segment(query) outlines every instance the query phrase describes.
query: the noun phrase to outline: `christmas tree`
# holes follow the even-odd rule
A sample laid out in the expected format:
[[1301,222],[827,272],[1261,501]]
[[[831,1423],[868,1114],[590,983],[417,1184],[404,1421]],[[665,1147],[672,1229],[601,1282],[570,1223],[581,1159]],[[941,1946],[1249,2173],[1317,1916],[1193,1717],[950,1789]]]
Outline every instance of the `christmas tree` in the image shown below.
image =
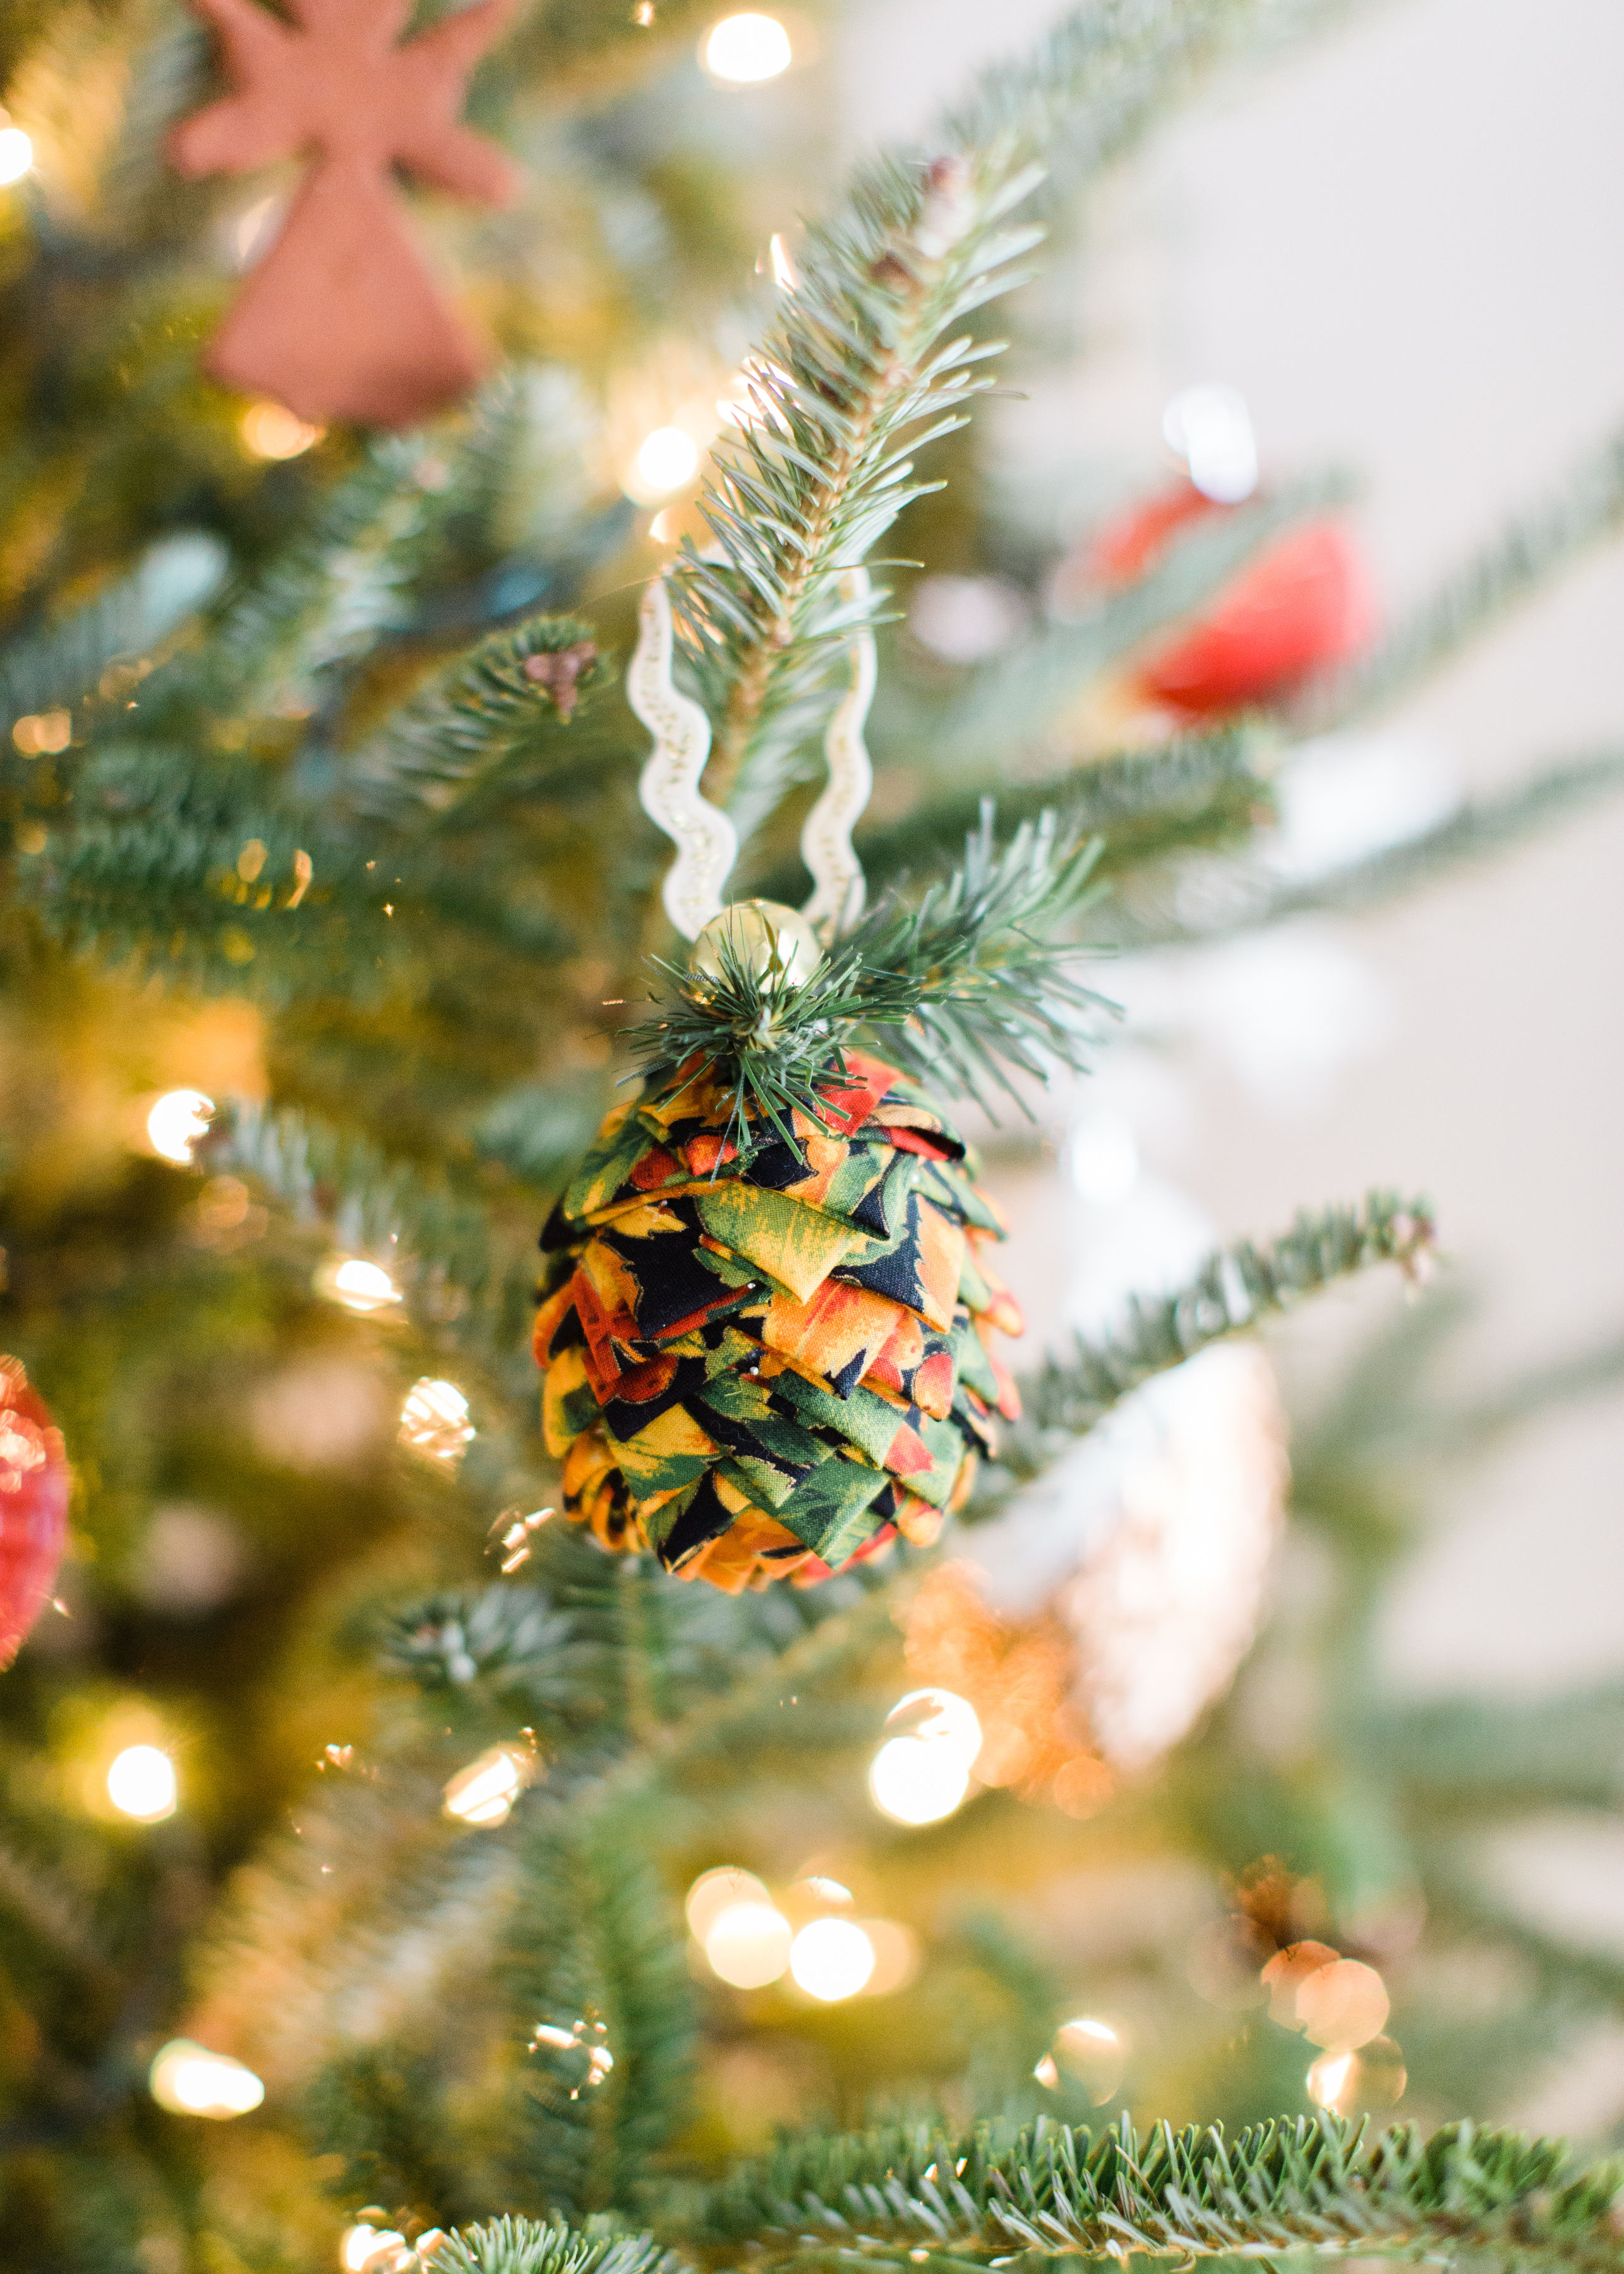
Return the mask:
[[[1305,876],[1271,861],[1282,786],[1305,740],[1380,713],[1624,517],[1624,444],[1611,439],[1380,636],[1326,481],[1259,490],[1239,406],[1211,389],[1183,401],[1178,483],[1059,558],[998,516],[973,415],[998,373],[1041,362],[1027,282],[1105,172],[1199,80],[1315,12],[1229,0],[1093,0],[975,87],[920,148],[871,157],[831,192],[815,78],[794,81],[770,139],[726,87],[779,72],[809,26],[664,1],[426,16],[209,0],[210,31],[163,7],[17,0],[0,20],[0,764],[4,767],[5,1616],[28,1639],[4,1682],[0,2079],[8,2172],[0,2264],[38,2274],[616,2274],[748,2263],[1320,2255],[1574,2270],[1619,2263],[1620,2171],[1492,2127],[1520,2067],[1624,1997],[1620,1962],[1548,1936],[1477,1869],[1472,1841],[1536,1796],[1611,1807],[1624,1690],[1515,1706],[1395,1700],[1375,1675],[1374,1623],[1440,1476],[1538,1410],[1612,1385],[1624,1354],[1603,1346],[1462,1398],[1435,1386],[1461,1302],[1436,1284],[1431,1201],[1380,1190],[1297,1210],[1120,1305],[1098,1329],[1024,1359],[998,1265],[998,1184],[1044,1094],[1116,1046],[1112,951],[1193,951],[1304,911],[1366,907],[1518,843],[1617,788],[1617,758],[1568,763]],[[1388,1277],[1367,1344],[1288,1420],[1265,1343],[1284,1313],[1360,1273]],[[1284,1525],[1318,1555],[1312,1600],[1270,1592]],[[395,168],[470,205],[405,201]]]

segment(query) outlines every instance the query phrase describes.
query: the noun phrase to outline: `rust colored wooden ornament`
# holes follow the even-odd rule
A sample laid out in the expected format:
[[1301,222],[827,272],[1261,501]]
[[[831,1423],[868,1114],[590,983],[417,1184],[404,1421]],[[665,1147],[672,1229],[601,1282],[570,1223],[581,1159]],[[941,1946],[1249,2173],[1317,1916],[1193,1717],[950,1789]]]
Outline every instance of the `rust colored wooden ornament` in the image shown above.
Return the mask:
[[8,1666],[53,1592],[65,1543],[71,1475],[62,1439],[41,1397],[28,1385],[24,1367],[14,1358],[0,1356],[0,1669]]
[[313,161],[271,250],[253,268],[205,360],[211,375],[228,386],[275,397],[304,419],[403,427],[461,397],[486,368],[488,352],[442,297],[417,246],[392,180],[392,169],[470,199],[503,206],[517,193],[519,172],[493,143],[457,123],[465,75],[501,30],[513,0],[483,0],[400,45],[407,0],[293,0],[291,25],[252,0],[193,0],[219,34],[235,91],[184,121],[170,137],[170,159],[184,175],[244,171],[298,155]]

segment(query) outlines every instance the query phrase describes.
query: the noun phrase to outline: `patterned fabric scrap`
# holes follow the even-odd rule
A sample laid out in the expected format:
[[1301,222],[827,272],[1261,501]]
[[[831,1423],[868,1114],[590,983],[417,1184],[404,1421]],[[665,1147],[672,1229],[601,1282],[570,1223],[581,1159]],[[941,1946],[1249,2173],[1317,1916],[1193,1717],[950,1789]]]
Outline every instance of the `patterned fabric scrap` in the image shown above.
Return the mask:
[[980,1454],[995,1450],[994,1413],[1016,1418],[1019,1402],[991,1337],[1022,1331],[1019,1309],[989,1268],[985,1250],[1006,1231],[995,1205],[976,1185],[974,1156],[925,1094],[879,1061],[848,1051],[848,1081],[830,1100],[826,1127],[795,1113],[792,1142],[769,1126],[737,1148],[726,1139],[733,1100],[703,1076],[671,1096],[625,1103],[609,1117],[541,1236],[547,1267],[535,1336],[548,1450],[563,1464],[564,1511],[611,1552],[652,1551],[673,1575],[736,1592],[787,1577],[805,1585],[902,1536],[927,1545],[968,1495]]

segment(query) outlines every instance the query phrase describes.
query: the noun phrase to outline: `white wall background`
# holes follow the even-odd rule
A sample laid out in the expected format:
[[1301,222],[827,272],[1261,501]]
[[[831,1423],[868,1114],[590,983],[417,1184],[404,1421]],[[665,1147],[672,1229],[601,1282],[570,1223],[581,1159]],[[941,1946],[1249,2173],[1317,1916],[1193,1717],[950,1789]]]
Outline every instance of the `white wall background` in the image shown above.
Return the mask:
[[[1136,160],[1100,205],[1080,277],[1090,338],[1086,363],[1006,415],[1005,444],[1017,478],[1066,458],[1152,475],[1163,403],[1182,384],[1222,379],[1244,391],[1274,470],[1345,464],[1366,479],[1359,526],[1385,598],[1402,603],[1624,412],[1624,10],[1599,0],[1395,0],[1273,60],[1232,71]],[[1335,982],[1320,1025],[1349,1024],[1351,1059],[1317,1099],[1266,1103],[1213,1051],[1177,1113],[1140,1120],[1148,1168],[1188,1192],[1225,1233],[1274,1228],[1295,1206],[1393,1182],[1432,1193],[1450,1251],[1483,1291],[1485,1306],[1460,1356],[1469,1381],[1548,1359],[1624,1325],[1624,1180],[1619,1162],[1624,1057],[1618,986],[1624,936],[1624,806],[1389,912],[1281,945],[1258,1004],[1320,961]],[[1555,1414],[1463,1484],[1391,1620],[1393,1671],[1417,1685],[1559,1683],[1624,1670],[1624,1402]],[[1624,742],[1624,548],[1592,560],[1395,719],[1388,764],[1486,788],[1540,759]],[[1038,0],[866,0],[848,19],[840,64],[849,139],[912,134],[979,57],[1018,46],[1060,12]],[[1055,1276],[1054,1243],[1028,1230],[1024,1270]],[[1332,1341],[1341,1329],[1335,1306],[1305,1332]],[[1096,1210],[1081,1236],[1116,1236]]]

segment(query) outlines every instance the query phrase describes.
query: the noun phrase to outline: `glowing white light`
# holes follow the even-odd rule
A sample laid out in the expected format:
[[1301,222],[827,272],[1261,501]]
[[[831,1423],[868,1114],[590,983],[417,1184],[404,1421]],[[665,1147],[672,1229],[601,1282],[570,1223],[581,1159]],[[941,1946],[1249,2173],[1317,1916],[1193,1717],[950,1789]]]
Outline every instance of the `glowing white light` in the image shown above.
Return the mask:
[[850,1906],[853,1900],[852,1891],[842,1883],[828,1877],[815,1875],[808,1877],[801,1883],[816,1899],[826,1904],[843,1908]]
[[722,1979],[739,1988],[758,1988],[779,1979],[789,1964],[793,1936],[791,1924],[770,1902],[750,1901],[733,1905],[717,1916],[704,1939],[705,1955],[713,1971]]
[[1307,2073],[1306,2084],[1311,2097],[1322,2108],[1334,2109],[1353,2080],[1357,2066],[1357,2056],[1352,2051],[1323,2056],[1313,2063]]
[[756,1876],[736,1866],[720,1866],[701,1874],[689,1887],[685,1901],[685,1914],[690,1931],[703,1944],[723,1913],[740,1905],[771,1906],[769,1889]]
[[680,532],[677,516],[669,508],[664,508],[653,516],[650,523],[649,533],[651,541],[660,545],[674,545],[679,539]]
[[405,2237],[398,2232],[377,2228],[361,2220],[346,2231],[341,2244],[340,2263],[345,2274],[364,2274],[384,2252],[405,2251]]
[[794,60],[789,35],[782,22],[771,16],[748,11],[724,19],[714,26],[702,45],[702,61],[712,77],[728,85],[758,84],[781,75]]
[[798,288],[798,278],[783,234],[775,232],[770,237],[769,254],[775,285],[781,290],[793,294]]
[[970,1766],[956,1748],[911,1736],[889,1740],[879,1751],[870,1766],[868,1783],[876,1807],[897,1821],[915,1826],[940,1820],[951,1814],[964,1801],[970,1785]]
[[528,1780],[526,1760],[508,1746],[492,1747],[448,1781],[444,1791],[445,1813],[471,1826],[492,1826],[504,1822]]
[[151,2063],[148,2080],[151,2095],[159,2105],[173,2112],[223,2120],[246,2114],[263,2104],[266,2090],[259,2078],[242,2062],[186,2039],[177,2039],[163,2046]]
[[159,1156],[179,1165],[191,1165],[196,1143],[206,1134],[214,1107],[214,1101],[196,1089],[184,1088],[167,1093],[157,1100],[148,1113],[147,1126],[149,1141]]
[[643,439],[633,460],[632,478],[635,494],[650,500],[668,495],[685,487],[697,472],[700,462],[699,446],[689,433],[680,427],[669,425],[656,429]]
[[469,1401],[455,1385],[445,1381],[425,1377],[411,1386],[402,1408],[400,1434],[402,1442],[431,1459],[457,1460],[477,1432],[468,1421]]
[[982,1744],[982,1731],[975,1711],[967,1700],[944,1688],[931,1687],[907,1693],[887,1716],[887,1725],[906,1724],[909,1735],[923,1742],[945,1745],[963,1759],[966,1768],[973,1766]]
[[34,154],[31,139],[24,131],[13,125],[0,126],[0,186],[9,185],[19,180],[32,168]]
[[867,1933],[854,1922],[828,1916],[813,1922],[796,1934],[791,1947],[789,1963],[793,1977],[801,1989],[823,2002],[836,2002],[853,1997],[864,1989],[876,1968],[876,1950]]
[[116,1756],[106,1773],[106,1788],[109,1800],[119,1811],[139,1821],[157,1822],[176,1813],[178,1795],[177,1778],[173,1762],[168,1754],[150,1743],[126,1747]]
[[327,1285],[334,1298],[357,1314],[367,1314],[402,1300],[388,1272],[377,1263],[363,1258],[349,1258],[339,1263],[332,1271]]
[[1258,484],[1259,463],[1254,433],[1244,398],[1234,388],[1214,383],[1184,388],[1169,403],[1163,417],[1163,433],[1170,447],[1185,459],[1192,484],[1203,494],[1220,503],[1237,503],[1250,495]]

